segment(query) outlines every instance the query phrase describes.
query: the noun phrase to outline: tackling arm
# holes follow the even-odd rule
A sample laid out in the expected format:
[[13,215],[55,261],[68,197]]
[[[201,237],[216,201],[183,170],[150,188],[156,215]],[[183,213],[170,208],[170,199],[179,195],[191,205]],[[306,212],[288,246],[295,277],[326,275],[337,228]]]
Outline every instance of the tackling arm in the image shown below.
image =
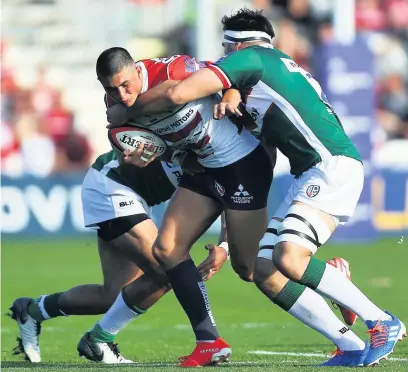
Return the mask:
[[178,84],[178,81],[172,80],[168,80],[164,82],[159,84],[140,95],[132,106],[128,108],[127,116],[131,119],[133,119],[139,116],[147,115],[162,112],[171,108],[175,106],[169,97],[169,90],[177,84]]
[[175,106],[179,105],[214,94],[223,89],[223,84],[216,74],[209,69],[205,68],[194,73],[189,77],[181,81],[166,81],[152,88],[140,95],[133,106],[129,110],[129,117],[132,118],[143,115],[158,113],[169,109]]

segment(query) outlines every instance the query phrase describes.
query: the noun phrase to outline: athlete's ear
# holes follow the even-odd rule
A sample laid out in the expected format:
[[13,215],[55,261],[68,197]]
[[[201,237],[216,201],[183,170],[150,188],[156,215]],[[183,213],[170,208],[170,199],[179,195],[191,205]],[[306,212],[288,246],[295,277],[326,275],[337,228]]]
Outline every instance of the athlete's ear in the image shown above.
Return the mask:
[[142,78],[142,70],[140,66],[135,66],[135,69],[138,77],[141,78]]
[[235,46],[237,51],[243,49],[245,47],[244,44],[245,43],[239,43],[241,42],[237,43],[236,42]]

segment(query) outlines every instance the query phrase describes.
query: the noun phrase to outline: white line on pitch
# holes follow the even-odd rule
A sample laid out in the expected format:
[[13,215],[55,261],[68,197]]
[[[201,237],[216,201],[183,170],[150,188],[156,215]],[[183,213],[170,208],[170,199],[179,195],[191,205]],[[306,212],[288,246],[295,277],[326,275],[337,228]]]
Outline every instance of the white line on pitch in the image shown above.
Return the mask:
[[[253,351],[248,351],[249,354],[264,355],[280,355],[284,356],[305,357],[316,357],[325,358],[329,357],[329,356],[323,353],[305,353],[285,352],[266,351],[264,350],[257,350]],[[390,358],[386,360],[395,361],[401,361],[408,362],[408,358]]]

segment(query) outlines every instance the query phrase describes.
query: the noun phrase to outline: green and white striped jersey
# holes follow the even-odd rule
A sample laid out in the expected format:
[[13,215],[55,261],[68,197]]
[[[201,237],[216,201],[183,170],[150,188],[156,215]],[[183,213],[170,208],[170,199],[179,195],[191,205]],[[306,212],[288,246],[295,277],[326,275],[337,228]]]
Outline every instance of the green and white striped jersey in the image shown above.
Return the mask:
[[289,159],[291,167],[291,173],[297,176],[315,164],[336,155],[342,155],[361,161],[359,153],[345,132],[340,121],[330,105],[318,82],[306,71],[295,63],[290,57],[269,44],[264,44],[245,48],[227,55],[209,67],[222,81],[225,89],[232,87],[239,89],[246,97],[246,109],[257,122],[258,130],[262,132],[267,143],[274,145]]

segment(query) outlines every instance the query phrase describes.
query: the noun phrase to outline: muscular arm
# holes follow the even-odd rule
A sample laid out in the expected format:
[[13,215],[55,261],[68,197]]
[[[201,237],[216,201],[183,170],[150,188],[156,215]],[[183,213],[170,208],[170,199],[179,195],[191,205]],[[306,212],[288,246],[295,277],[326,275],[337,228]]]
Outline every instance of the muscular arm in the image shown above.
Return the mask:
[[194,73],[189,77],[181,81],[166,81],[150,89],[139,96],[134,105],[130,108],[128,114],[131,119],[138,116],[162,112],[174,107],[215,93],[223,89],[223,85],[221,81],[214,72],[206,68]]
[[169,109],[174,107],[175,105],[169,98],[169,91],[180,82],[173,80],[168,80],[164,82],[159,84],[140,95],[132,106],[128,110],[128,114],[127,114],[130,119],[133,119],[139,116],[147,115],[162,112]]

